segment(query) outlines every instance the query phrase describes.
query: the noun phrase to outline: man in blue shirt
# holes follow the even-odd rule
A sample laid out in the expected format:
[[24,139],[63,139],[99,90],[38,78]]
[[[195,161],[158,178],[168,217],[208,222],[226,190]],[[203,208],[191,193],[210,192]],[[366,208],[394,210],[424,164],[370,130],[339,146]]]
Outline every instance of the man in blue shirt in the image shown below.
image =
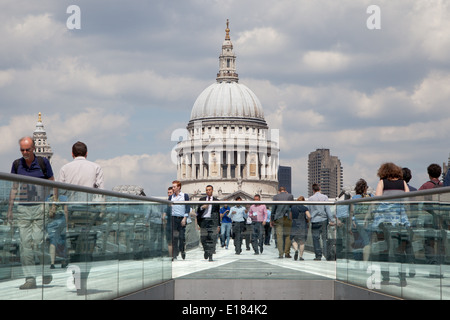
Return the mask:
[[41,158],[37,157],[34,153],[35,147],[33,139],[30,137],[25,137],[19,140],[20,150],[23,156],[15,161],[14,161],[11,169],[11,173],[16,174],[51,180],[55,180],[51,166],[47,158]]
[[[247,218],[247,211],[246,207],[240,205],[236,205],[231,207],[229,215],[232,221],[232,229],[234,234],[234,238],[235,252],[238,256],[242,251],[241,247],[242,245],[242,235],[245,225],[245,221]],[[239,196],[234,200],[239,201],[243,201]]]
[[[314,260],[320,261],[324,253],[328,261],[330,257],[327,245],[327,241],[328,225],[335,225],[336,221],[335,217],[332,214],[328,205],[320,205],[311,205],[309,206],[311,217],[311,230],[313,241],[313,246],[315,254]],[[321,201],[328,202],[328,197],[320,192],[320,186],[317,184],[313,184],[312,189],[314,193],[313,196],[309,197],[308,201],[312,201],[316,202]],[[320,239],[322,239],[322,244],[321,246]]]
[[[185,259],[185,234],[187,219],[189,215],[190,211],[190,205],[179,205],[173,204],[171,208],[171,215],[173,238],[172,244],[173,248],[173,259],[176,259],[180,251],[182,259]],[[179,201],[189,201],[189,196],[181,191],[181,182],[177,180],[172,182],[173,193],[168,199],[174,202]]]
[[[25,190],[21,190],[21,194],[18,199],[15,215],[19,229],[21,244],[21,260],[24,274],[26,278],[26,282],[18,288],[23,289],[36,289],[36,275],[35,256],[41,259],[42,253],[39,249],[43,244],[44,236],[44,204],[27,203],[45,199],[38,199],[35,192],[31,192],[29,184]],[[20,150],[22,154],[22,158],[15,160],[11,169],[11,173],[45,179],[54,180],[53,172],[49,161],[45,158],[39,158],[34,154],[35,146],[33,139],[30,137],[25,137],[19,140]],[[14,183],[10,193],[9,205],[7,217],[9,222],[12,224],[14,203],[19,189],[19,183]],[[51,275],[43,276],[43,284],[48,284],[53,280]],[[48,253],[44,258],[49,259]],[[22,191],[26,191],[24,196]]]

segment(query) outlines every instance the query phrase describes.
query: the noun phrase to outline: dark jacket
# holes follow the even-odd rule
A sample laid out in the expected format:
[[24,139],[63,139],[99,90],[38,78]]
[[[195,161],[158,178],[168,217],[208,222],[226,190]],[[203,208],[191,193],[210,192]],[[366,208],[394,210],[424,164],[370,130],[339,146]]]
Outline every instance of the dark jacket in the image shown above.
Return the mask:
[[[290,212],[291,206],[287,204],[275,204],[277,205],[273,205],[271,216],[271,221],[275,221],[286,216],[288,216],[289,212]],[[281,192],[273,197],[273,201],[293,201],[293,195],[287,192]]]
[[[216,226],[220,226],[220,205],[218,204],[213,204],[211,210],[211,218],[213,222]],[[208,209],[201,209],[202,205],[199,205],[196,212],[197,216],[197,221],[199,225],[203,219],[202,217],[205,212]],[[201,198],[200,197],[199,201],[206,201],[207,197],[206,196]],[[213,197],[213,201],[218,201],[217,197]]]

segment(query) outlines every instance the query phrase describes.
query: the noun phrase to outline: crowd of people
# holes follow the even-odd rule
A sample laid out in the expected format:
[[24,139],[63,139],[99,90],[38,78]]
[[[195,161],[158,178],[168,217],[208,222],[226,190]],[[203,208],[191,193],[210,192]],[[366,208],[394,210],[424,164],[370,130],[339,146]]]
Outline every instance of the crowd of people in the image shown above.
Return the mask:
[[[205,187],[205,195],[198,200],[206,202],[194,207],[189,204],[189,195],[181,191],[181,182],[176,179],[168,189],[168,199],[173,203],[159,219],[164,223],[169,252],[173,259],[186,258],[186,226],[194,220],[200,231],[200,240],[206,260],[213,261],[217,242],[223,248],[228,249],[232,238],[236,255],[240,255],[245,241],[246,249],[257,255],[264,253],[264,246],[270,245],[273,238],[278,252],[278,258],[291,258],[302,261],[310,228],[315,260],[333,260],[337,257],[348,257],[349,247],[353,248],[353,258],[364,260],[375,259],[388,262],[391,258],[392,233],[396,235],[396,262],[410,262],[414,260],[411,243],[411,233],[399,231],[398,227],[410,228],[411,224],[405,211],[405,206],[396,202],[382,203],[371,210],[371,219],[367,220],[368,206],[355,205],[351,214],[348,206],[340,205],[332,212],[327,195],[322,193],[319,183],[311,185],[313,193],[307,200],[315,204],[304,205],[305,197],[299,196],[296,200],[284,187],[280,187],[270,207],[261,202],[261,195],[255,194],[253,205],[240,205],[241,197],[236,197],[234,205],[218,205],[212,184]],[[58,194],[57,189],[46,199],[52,203],[49,222],[44,226],[42,205],[16,201],[19,194],[18,185],[14,183],[10,196],[7,217],[9,222],[15,221],[19,229],[21,245],[21,260],[26,279],[20,289],[36,289],[36,261],[45,231],[50,235],[50,266],[54,268],[56,253],[64,240],[64,233],[68,218],[67,208],[62,204],[67,201],[67,196]],[[63,166],[60,171],[58,181],[93,188],[104,188],[102,167],[87,159],[87,146],[80,141],[72,146],[73,161]],[[356,181],[353,199],[403,193],[417,190],[410,185],[411,171],[389,162],[381,165],[377,173],[379,180],[374,194],[369,194],[367,182],[363,179]],[[56,180],[49,160],[34,155],[35,147],[32,137],[23,137],[19,142],[22,157],[12,163],[11,173],[52,180]],[[423,183],[418,190],[432,189],[450,184],[450,169],[441,182],[442,168],[436,164],[430,164],[427,169],[429,180]],[[424,239],[425,255],[436,257],[437,240],[431,237]],[[89,269],[82,271],[81,292],[85,291]],[[52,276],[44,271],[42,283],[47,284],[52,281]],[[373,249],[373,243],[384,242],[388,246],[378,250]],[[382,270],[383,280],[389,282],[389,270]],[[347,243],[347,233],[352,233],[352,244]],[[399,273],[402,282],[406,283],[404,270]],[[59,255],[64,257],[68,254],[63,250]],[[62,267],[68,265],[63,259]],[[330,231],[336,235],[330,238]],[[346,200],[351,196],[346,193]],[[89,260],[89,255],[82,258]]]
[[[264,246],[271,243],[272,234],[279,252],[279,258],[292,258],[290,254],[291,247],[294,247],[294,259],[303,260],[308,224],[310,220],[317,229],[314,233],[314,237],[326,234],[326,226],[324,222],[328,217],[333,218],[327,206],[313,206],[313,215],[305,205],[276,204],[269,208],[264,204],[241,205],[242,198],[238,196],[233,200],[237,203],[230,207],[226,204],[222,206],[213,203],[199,206],[195,209],[188,204],[177,205],[176,201],[189,201],[189,196],[181,191],[181,182],[176,179],[168,189],[168,199],[174,202],[165,218],[167,229],[167,239],[172,257],[176,260],[179,254],[183,260],[186,256],[186,226],[191,213],[200,230],[200,241],[204,250],[204,258],[213,261],[213,255],[216,249],[216,244],[219,240],[222,248],[228,249],[232,238],[233,239],[235,254],[240,256],[244,242],[247,251],[253,250],[255,255],[263,254]],[[277,201],[293,201],[293,196],[288,193],[284,187],[280,187],[278,193],[272,200]],[[213,195],[213,186],[209,184],[206,188],[206,196],[199,199],[199,201],[215,201],[219,200]],[[261,201],[261,196],[257,193],[253,199],[256,203]],[[321,259],[321,249],[318,247],[317,260]],[[319,185],[314,185],[319,194],[320,189]],[[302,195],[297,201],[306,201]],[[325,195],[320,196],[326,202],[328,199]],[[323,218],[322,209],[328,214]]]
[[[291,258],[302,261],[309,230],[312,238],[312,245],[316,261],[350,257],[359,260],[374,260],[384,262],[401,262],[414,264],[414,253],[412,247],[411,223],[404,204],[393,202],[381,203],[369,209],[369,205],[354,205],[350,214],[350,206],[338,205],[334,211],[329,204],[319,204],[330,200],[321,191],[320,185],[312,184],[313,195],[306,200],[315,203],[306,205],[300,203],[306,199],[302,196],[296,199],[299,203],[295,203],[294,198],[284,187],[279,187],[278,194],[273,197],[274,204],[269,207],[264,204],[240,205],[241,197],[236,197],[234,206],[211,204],[206,204],[198,207],[193,217],[197,219],[200,230],[200,237],[205,259],[212,261],[217,241],[223,247],[228,249],[232,238],[236,255],[241,254],[245,239],[247,250],[253,249],[255,256],[264,252],[264,245],[270,245],[270,240],[273,236],[278,253],[278,258]],[[444,186],[448,176],[441,181],[442,168],[436,164],[429,165],[427,169],[429,180],[425,182],[417,189],[409,185],[412,176],[410,170],[389,162],[381,165],[377,173],[379,180],[374,194],[367,193],[369,189],[366,180],[360,179],[356,182],[353,196],[347,193],[345,199],[397,194],[419,190],[424,190]],[[436,252],[438,246],[437,240],[429,237],[424,240],[425,257],[429,260],[438,260]],[[206,190],[207,197],[202,197],[199,201],[218,201],[213,195],[213,186],[207,185]],[[381,269],[383,283],[389,283],[389,270]],[[400,270],[399,275],[402,286],[406,284],[406,273]],[[253,200],[258,203],[261,199],[260,195],[255,195]],[[415,273],[413,265],[410,269],[410,276]],[[190,211],[185,208],[184,213],[188,217]],[[181,188],[181,184],[178,180],[173,182]],[[184,247],[183,243],[177,242],[180,248]],[[182,236],[178,240],[185,241]],[[182,199],[189,199],[183,195]],[[348,234],[352,234],[349,241]]]

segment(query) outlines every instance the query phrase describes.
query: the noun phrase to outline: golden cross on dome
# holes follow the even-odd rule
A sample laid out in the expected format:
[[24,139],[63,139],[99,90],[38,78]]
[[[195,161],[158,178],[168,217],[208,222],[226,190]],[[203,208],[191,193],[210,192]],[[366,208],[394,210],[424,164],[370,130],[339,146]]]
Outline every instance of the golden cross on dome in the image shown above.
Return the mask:
[[229,31],[230,33],[229,24],[229,19],[227,19],[227,27],[225,31],[226,31],[226,35],[225,40],[230,40],[230,38]]

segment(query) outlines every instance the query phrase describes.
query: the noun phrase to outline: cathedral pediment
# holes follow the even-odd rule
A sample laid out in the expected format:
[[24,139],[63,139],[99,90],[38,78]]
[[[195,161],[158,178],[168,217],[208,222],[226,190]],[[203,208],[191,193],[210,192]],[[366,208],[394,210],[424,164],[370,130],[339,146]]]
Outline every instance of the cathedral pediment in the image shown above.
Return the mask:
[[244,201],[252,201],[254,197],[254,195],[250,195],[250,194],[244,191],[240,190],[237,191],[231,194],[227,195],[220,199],[221,200],[234,200],[238,197],[239,197]]

